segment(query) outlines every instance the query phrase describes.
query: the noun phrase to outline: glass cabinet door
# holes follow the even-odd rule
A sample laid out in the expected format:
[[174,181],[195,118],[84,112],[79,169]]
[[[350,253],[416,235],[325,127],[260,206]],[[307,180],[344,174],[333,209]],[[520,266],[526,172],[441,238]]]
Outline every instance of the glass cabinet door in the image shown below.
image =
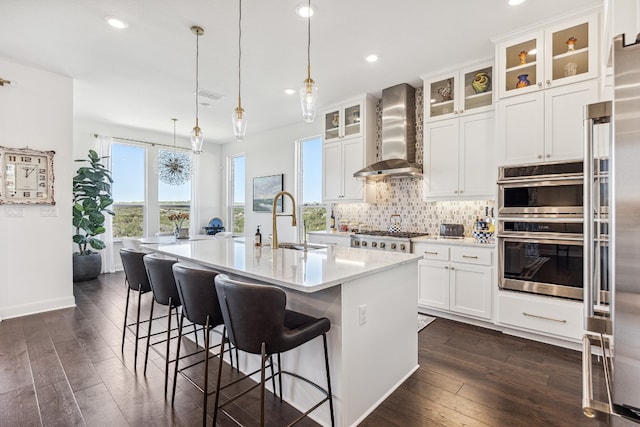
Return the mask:
[[502,62],[505,68],[501,91],[502,95],[506,96],[525,93],[536,89],[536,85],[541,82],[543,69],[540,65],[542,64],[542,43],[540,43],[541,38],[534,35],[517,41],[504,47],[502,53],[503,57]]
[[330,111],[325,113],[324,118],[324,140],[330,140],[340,138],[341,109],[334,109]]
[[491,65],[486,67],[463,72],[463,104],[460,108],[460,113],[466,112],[469,113],[477,109],[484,107],[490,107],[492,104],[493,85],[492,87],[493,74]]
[[547,49],[549,52],[549,63],[546,68],[546,84],[550,85],[552,80],[554,82],[565,79],[567,83],[587,78],[597,70],[592,69],[596,67],[593,60],[595,55],[595,48],[590,48],[595,41],[592,42],[593,35],[590,29],[592,22],[588,21],[578,22],[565,28],[550,29],[547,35]]
[[440,116],[446,116],[452,114],[457,114],[455,102],[456,90],[456,84],[457,82],[455,76],[452,75],[440,80],[430,82],[428,87],[429,93],[429,100],[430,104],[429,117],[433,118]]
[[343,137],[349,137],[359,135],[361,132],[362,127],[361,120],[361,103],[356,103],[345,106],[344,111],[344,130]]

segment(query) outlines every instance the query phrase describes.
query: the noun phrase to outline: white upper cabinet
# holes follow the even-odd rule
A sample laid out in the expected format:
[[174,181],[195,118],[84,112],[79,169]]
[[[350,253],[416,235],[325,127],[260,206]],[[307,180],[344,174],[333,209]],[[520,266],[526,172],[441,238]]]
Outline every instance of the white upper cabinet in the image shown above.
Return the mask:
[[425,121],[431,121],[452,118],[467,114],[471,114],[493,109],[493,69],[491,61],[469,67],[433,76],[423,76],[425,95]]
[[599,45],[598,40],[598,14],[592,14],[585,17],[576,19],[552,26],[540,31],[513,38],[497,44],[497,68],[500,79],[498,94],[500,98],[516,95],[520,95],[539,90],[595,78],[599,75],[598,64]]
[[364,96],[357,99],[345,102],[327,109],[323,114],[324,121],[323,148],[323,202],[372,202],[375,198],[375,185],[353,177],[354,173],[375,161],[375,142],[376,132],[375,99],[369,96]]

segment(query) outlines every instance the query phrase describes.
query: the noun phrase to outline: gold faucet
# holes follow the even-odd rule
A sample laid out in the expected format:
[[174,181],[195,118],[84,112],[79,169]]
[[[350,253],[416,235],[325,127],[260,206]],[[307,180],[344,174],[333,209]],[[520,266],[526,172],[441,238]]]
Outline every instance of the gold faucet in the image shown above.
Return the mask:
[[[273,207],[273,213],[272,222],[273,220],[272,229],[272,235],[273,233],[272,242],[272,249],[278,249],[277,221],[276,220],[278,216],[292,216],[292,221],[291,225],[294,227],[297,226],[295,201],[291,193],[285,191],[281,191],[274,196]],[[277,206],[277,202],[279,198],[286,195],[290,198],[293,206],[293,210],[291,214],[277,214],[276,208]]]

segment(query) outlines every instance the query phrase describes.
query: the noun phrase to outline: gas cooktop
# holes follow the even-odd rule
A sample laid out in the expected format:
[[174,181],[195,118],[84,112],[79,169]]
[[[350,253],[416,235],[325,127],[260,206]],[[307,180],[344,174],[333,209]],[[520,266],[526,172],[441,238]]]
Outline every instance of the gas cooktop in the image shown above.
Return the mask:
[[381,230],[374,230],[370,231],[357,232],[354,234],[365,236],[377,236],[386,237],[407,238],[412,238],[424,236],[428,236],[428,233],[414,232],[393,232]]

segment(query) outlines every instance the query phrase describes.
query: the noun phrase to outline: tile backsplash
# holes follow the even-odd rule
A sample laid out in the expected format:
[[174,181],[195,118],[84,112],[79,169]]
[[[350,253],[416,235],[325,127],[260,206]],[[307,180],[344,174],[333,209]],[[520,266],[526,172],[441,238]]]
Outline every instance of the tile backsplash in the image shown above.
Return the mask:
[[[402,231],[413,232],[425,232],[431,234],[438,234],[440,223],[459,223],[465,225],[465,234],[470,235],[472,229],[477,216],[484,219],[486,206],[491,211],[495,206],[495,202],[491,200],[459,201],[439,201],[435,202],[423,200],[423,180],[419,178],[388,178],[375,184],[376,188],[376,203],[335,204],[333,207],[337,225],[339,220],[346,220],[366,225],[372,230],[387,230],[391,221],[391,215],[400,214]],[[423,88],[416,88],[416,164],[423,165]],[[378,131],[376,136],[377,156],[380,161],[382,109],[379,101],[376,107]]]
[[438,234],[440,223],[457,223],[464,224],[466,234],[470,235],[476,217],[484,218],[486,206],[490,210],[495,207],[495,202],[491,200],[459,201],[423,201],[423,184],[422,179],[414,178],[402,178],[385,180],[376,183],[376,203],[335,204],[333,207],[337,225],[340,220],[347,220],[366,225],[373,230],[387,230],[391,221],[391,215],[399,214],[401,218],[401,230],[409,232],[425,232],[431,234]]

